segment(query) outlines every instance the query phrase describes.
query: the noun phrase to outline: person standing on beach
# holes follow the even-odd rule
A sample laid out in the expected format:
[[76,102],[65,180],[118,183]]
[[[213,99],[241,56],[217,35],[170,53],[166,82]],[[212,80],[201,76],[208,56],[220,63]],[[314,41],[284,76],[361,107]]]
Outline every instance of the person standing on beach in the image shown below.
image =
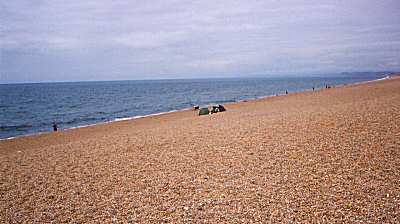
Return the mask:
[[58,129],[56,121],[54,121],[53,124],[53,130],[55,133]]

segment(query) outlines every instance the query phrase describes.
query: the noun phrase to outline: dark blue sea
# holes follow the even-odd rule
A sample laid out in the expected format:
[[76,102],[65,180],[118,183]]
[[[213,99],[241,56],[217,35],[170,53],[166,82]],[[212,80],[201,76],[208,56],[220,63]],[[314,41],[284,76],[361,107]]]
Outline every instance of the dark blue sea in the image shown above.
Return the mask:
[[347,84],[382,78],[386,75],[382,73],[348,73],[335,76],[331,75],[318,77],[279,77],[265,78],[261,77],[251,78],[198,79],[174,80],[122,81],[78,82],[52,83],[20,84],[0,84],[0,139],[42,132],[48,132],[52,130],[52,122],[56,121],[60,129],[64,129],[103,122],[112,121],[118,119],[152,114],[187,108],[197,105],[232,102],[269,96],[283,93],[287,90],[293,92],[308,90],[314,88],[324,88],[326,84],[331,85],[338,85]]

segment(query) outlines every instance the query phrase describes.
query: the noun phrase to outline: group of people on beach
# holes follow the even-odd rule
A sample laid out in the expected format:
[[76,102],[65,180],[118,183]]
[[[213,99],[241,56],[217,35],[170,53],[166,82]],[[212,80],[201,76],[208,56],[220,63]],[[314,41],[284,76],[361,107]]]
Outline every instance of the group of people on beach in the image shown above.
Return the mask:
[[[332,87],[330,86],[331,85],[325,84],[325,88],[328,89],[330,89]],[[313,85],[312,90],[315,91],[315,87]],[[287,91],[286,89],[285,94],[288,94],[288,90]],[[277,96],[279,95],[277,94],[276,94]]]

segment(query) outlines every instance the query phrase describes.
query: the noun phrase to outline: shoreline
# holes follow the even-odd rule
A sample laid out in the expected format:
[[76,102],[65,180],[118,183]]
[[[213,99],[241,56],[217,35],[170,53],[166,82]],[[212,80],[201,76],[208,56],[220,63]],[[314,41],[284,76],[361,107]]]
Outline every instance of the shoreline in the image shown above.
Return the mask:
[[[140,119],[148,117],[153,117],[173,113],[177,113],[185,111],[189,111],[194,108],[184,108],[182,109],[176,109],[169,111],[150,114],[144,115],[139,115],[130,117],[118,118],[109,121],[105,121],[96,123],[83,125],[61,129],[57,132],[62,132],[84,128],[100,125],[111,124],[117,122],[127,121]],[[341,84],[336,86],[332,86],[332,88],[342,88],[347,86],[351,86],[369,83],[373,82],[377,82],[393,78],[400,75],[400,74],[391,74],[386,76],[382,78],[374,79],[360,82],[345,84]],[[237,101],[233,101],[224,103],[225,105],[229,105],[239,103],[256,101],[281,96],[287,95],[283,93],[281,94],[271,95],[245,99]],[[44,135],[54,133],[51,131],[44,131],[38,132],[23,135],[14,136],[6,138],[0,138],[0,142],[5,141],[28,137]],[[313,89],[305,89],[303,90],[297,91],[289,93],[288,95],[298,93],[313,92]],[[326,89],[322,87],[323,88],[315,89],[315,91],[320,91]]]

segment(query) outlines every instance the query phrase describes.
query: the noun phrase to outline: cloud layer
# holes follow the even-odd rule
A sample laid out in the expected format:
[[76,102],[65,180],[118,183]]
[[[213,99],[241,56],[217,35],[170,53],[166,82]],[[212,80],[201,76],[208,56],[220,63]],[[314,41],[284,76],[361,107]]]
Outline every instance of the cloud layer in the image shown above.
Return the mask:
[[363,70],[400,70],[400,4],[397,0],[387,1],[358,0],[350,1],[263,1],[255,0],[217,1],[205,0],[201,1],[165,0],[141,1],[97,0],[79,1],[43,0],[33,1],[13,0],[0,3],[0,82],[129,79],[240,76],[259,74],[289,74],[335,72]]

